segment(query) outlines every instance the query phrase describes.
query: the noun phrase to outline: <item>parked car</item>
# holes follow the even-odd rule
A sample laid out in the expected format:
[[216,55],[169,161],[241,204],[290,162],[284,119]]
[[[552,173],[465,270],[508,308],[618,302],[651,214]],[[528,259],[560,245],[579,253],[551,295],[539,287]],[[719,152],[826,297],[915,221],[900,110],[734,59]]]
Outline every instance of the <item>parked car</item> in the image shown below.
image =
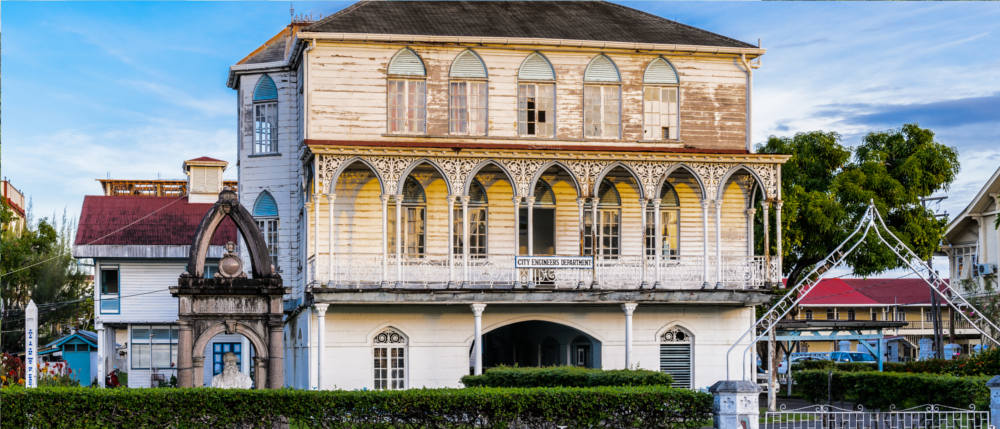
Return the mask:
[[[792,364],[804,361],[815,360],[830,360],[830,353],[810,352],[798,352],[796,353],[792,353],[790,359]],[[784,359],[779,362],[778,369],[778,374],[786,374],[788,370],[788,363],[789,359]]]
[[877,362],[876,358],[870,354],[865,352],[832,352],[830,355],[830,359],[836,362],[868,362],[873,363]]

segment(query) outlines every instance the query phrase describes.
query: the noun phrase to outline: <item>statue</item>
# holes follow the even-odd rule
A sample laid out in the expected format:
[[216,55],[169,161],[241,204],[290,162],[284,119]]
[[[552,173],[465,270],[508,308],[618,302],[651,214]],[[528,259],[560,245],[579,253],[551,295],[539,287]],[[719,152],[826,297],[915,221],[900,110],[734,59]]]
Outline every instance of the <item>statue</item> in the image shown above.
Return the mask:
[[228,352],[223,355],[223,362],[224,366],[222,372],[212,378],[211,386],[219,388],[234,388],[249,389],[252,385],[252,380],[248,375],[241,373],[237,364],[238,358],[235,353]]

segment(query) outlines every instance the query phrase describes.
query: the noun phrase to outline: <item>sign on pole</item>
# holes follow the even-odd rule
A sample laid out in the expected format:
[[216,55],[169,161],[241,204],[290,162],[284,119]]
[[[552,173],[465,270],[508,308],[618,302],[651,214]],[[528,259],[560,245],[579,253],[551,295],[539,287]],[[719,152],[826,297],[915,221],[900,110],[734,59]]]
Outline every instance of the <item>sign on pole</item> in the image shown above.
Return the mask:
[[25,311],[25,385],[28,389],[37,387],[37,349],[38,309],[33,301],[30,299]]

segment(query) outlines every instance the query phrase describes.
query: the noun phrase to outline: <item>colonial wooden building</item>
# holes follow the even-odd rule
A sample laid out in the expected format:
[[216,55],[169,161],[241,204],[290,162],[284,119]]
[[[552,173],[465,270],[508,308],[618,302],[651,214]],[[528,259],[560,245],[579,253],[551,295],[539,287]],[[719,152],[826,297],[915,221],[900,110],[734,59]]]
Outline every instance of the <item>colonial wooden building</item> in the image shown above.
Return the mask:
[[780,167],[787,157],[753,153],[750,138],[751,76],[763,48],[608,2],[370,2],[360,2],[315,23],[293,23],[230,68],[228,85],[239,93],[239,196],[261,225],[280,274],[293,291],[286,305],[286,383],[299,388],[399,388],[458,385],[460,376],[494,365],[577,365],[602,368],[640,367],[670,372],[681,386],[705,387],[724,377],[726,350],[753,321],[754,306],[768,300],[761,289],[780,282],[781,260],[762,243],[780,243]]

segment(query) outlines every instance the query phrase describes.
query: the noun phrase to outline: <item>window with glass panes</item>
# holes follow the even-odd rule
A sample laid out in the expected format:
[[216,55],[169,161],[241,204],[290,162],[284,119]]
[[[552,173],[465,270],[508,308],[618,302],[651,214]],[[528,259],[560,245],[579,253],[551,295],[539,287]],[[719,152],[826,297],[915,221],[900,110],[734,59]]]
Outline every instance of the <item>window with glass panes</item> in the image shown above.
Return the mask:
[[[677,259],[679,255],[679,240],[680,218],[679,200],[675,190],[669,183],[665,183],[661,189],[660,202],[660,219],[662,255],[664,259]],[[651,202],[647,207],[646,243],[645,247],[647,256],[655,257],[656,253],[655,243],[656,239],[655,220],[656,211],[654,206]]]
[[377,333],[374,339],[373,356],[373,374],[374,390],[392,390],[405,389],[407,385],[407,340],[405,336],[394,329],[390,328]]
[[131,325],[131,348],[130,352],[132,369],[168,369],[176,367],[178,330],[176,326],[166,325]]
[[452,81],[449,86],[449,130],[450,134],[467,135],[485,135],[487,122],[487,83],[483,81],[470,81]]
[[[600,185],[599,192],[598,213],[596,236],[598,249],[597,254],[606,258],[617,258],[620,253],[621,223],[621,202],[619,194],[613,183],[605,178]],[[591,201],[585,205],[585,237],[594,235]],[[584,255],[594,255],[593,239],[584,239]]]
[[[470,198],[468,203],[469,215],[469,253],[471,258],[485,258],[487,254],[488,208],[486,193],[484,188],[478,180],[473,180],[469,193]],[[464,250],[462,246],[464,236],[462,210],[461,204],[457,203],[454,214],[454,226],[453,253],[457,255],[463,255]]]
[[102,265],[100,269],[100,314],[119,314],[121,302],[120,297],[120,274],[118,266],[106,266]]
[[426,82],[422,79],[389,79],[388,84],[388,132],[394,134],[424,134],[426,129]]
[[620,138],[620,85],[585,85],[584,90],[584,136],[590,138]]
[[222,373],[224,366],[223,358],[225,354],[230,352],[235,354],[237,358],[237,367],[242,369],[242,344],[237,342],[232,342],[228,343],[213,343],[212,347],[213,347],[212,359],[213,365],[213,376]]
[[644,114],[643,140],[672,140],[678,138],[679,123],[678,106],[678,87],[646,86],[643,91],[643,104]]
[[258,227],[263,235],[271,257],[272,263],[276,269],[279,268],[278,261],[278,230],[279,224],[278,209],[276,202],[271,194],[267,191],[263,191],[257,198],[254,204],[253,211],[253,215],[257,223]]
[[257,154],[277,152],[278,131],[277,108],[278,95],[276,86],[272,78],[264,74],[258,81],[253,94],[254,138],[253,153]]
[[[402,251],[405,256],[412,257],[423,257],[425,249],[426,199],[423,187],[412,177],[408,177],[404,183],[401,216]],[[387,230],[390,249],[395,249],[396,232],[395,227],[395,217],[393,213],[387,217]]]

